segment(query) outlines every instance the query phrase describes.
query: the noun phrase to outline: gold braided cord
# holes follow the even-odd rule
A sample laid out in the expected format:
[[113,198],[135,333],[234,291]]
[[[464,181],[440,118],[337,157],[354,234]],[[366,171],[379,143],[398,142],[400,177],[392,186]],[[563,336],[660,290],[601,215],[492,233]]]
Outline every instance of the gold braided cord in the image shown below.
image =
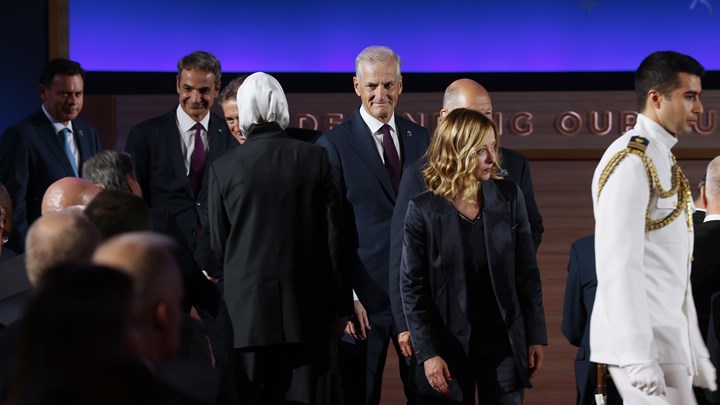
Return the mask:
[[601,192],[611,175],[623,159],[629,154],[633,154],[640,157],[644,164],[649,182],[649,188],[651,193],[655,188],[660,198],[667,198],[677,195],[678,199],[678,203],[670,214],[663,218],[658,220],[653,220],[650,216],[649,205],[646,211],[646,220],[645,231],[648,232],[660,229],[674,221],[684,210],[686,213],[686,220],[688,229],[692,230],[692,198],[688,180],[684,175],[674,156],[672,156],[673,165],[671,169],[671,189],[666,191],[662,188],[657,171],[651,159],[642,151],[631,148],[627,148],[615,154],[609,161],[601,173],[597,195],[598,201]]

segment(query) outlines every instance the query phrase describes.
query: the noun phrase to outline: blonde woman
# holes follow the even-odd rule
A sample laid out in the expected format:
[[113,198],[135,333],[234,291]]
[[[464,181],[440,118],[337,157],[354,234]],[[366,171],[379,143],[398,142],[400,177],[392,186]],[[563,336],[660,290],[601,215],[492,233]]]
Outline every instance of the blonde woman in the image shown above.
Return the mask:
[[410,201],[405,223],[404,247],[400,279],[403,307],[410,331],[417,361],[416,380],[419,404],[440,404],[450,401],[474,404],[476,383],[481,404],[521,404],[524,390],[542,366],[543,348],[547,341],[540,280],[523,195],[516,185],[500,179],[497,161],[498,142],[496,125],[481,113],[467,109],[456,109],[438,126],[427,153],[427,164],[422,174],[429,190]]

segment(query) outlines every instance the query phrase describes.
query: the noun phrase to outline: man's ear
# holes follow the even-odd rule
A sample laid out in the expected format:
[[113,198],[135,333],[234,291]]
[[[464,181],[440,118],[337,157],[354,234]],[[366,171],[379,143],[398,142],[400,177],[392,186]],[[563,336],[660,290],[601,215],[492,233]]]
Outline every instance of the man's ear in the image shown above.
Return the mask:
[[449,113],[450,111],[446,108],[442,108],[440,111],[439,116],[439,121],[437,122],[442,122]]
[[358,79],[355,75],[353,78],[353,83],[354,89],[357,95],[360,96],[361,96],[361,94],[359,88],[360,84]]
[[655,109],[659,109],[661,106],[663,95],[655,89],[651,89],[648,93],[647,100],[652,104]]
[[700,187],[700,197],[703,204],[706,209],[707,209],[708,203],[706,195],[706,186],[704,185]]
[[40,98],[43,102],[47,100],[47,94],[48,90],[44,85],[40,84],[38,89]]
[[161,301],[156,304],[154,312],[154,324],[160,328],[163,328],[168,322],[168,307],[166,301]]

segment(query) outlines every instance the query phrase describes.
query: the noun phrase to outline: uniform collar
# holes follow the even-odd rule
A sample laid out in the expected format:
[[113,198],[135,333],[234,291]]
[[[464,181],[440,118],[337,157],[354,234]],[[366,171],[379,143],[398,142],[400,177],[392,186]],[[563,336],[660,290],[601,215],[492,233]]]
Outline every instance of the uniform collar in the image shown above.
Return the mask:
[[671,149],[678,141],[677,137],[666,131],[660,124],[648,117],[642,114],[638,114],[635,129],[639,131],[639,134],[649,140],[658,142],[664,145],[667,149]]

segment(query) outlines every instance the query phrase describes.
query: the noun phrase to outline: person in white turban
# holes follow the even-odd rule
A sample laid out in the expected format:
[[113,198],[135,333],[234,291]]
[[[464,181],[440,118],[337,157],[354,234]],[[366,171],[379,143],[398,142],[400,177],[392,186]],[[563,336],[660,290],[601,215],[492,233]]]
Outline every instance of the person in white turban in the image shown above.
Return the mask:
[[328,375],[330,342],[340,334],[353,310],[352,293],[338,263],[343,262],[337,243],[338,199],[331,177],[329,158],[325,148],[290,137],[285,130],[289,122],[288,104],[280,84],[269,74],[256,73],[249,76],[239,88],[237,98],[240,126],[247,139],[245,143],[234,148],[212,163],[209,174],[209,214],[211,250],[222,262],[223,291],[234,333],[233,343],[237,393],[247,404],[290,403],[337,403],[338,398],[325,398],[317,388]]

